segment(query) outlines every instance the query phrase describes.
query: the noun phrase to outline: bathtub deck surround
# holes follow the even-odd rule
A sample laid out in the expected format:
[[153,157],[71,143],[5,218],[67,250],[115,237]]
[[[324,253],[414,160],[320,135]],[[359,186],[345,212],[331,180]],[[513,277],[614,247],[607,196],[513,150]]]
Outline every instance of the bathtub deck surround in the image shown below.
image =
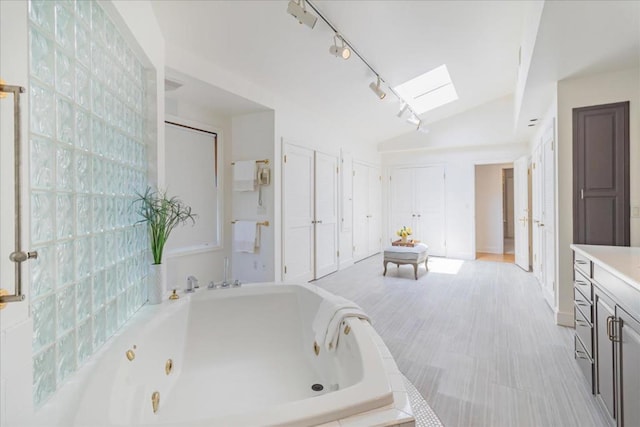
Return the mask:
[[[191,293],[176,300],[142,308],[129,327],[108,343],[100,354],[42,408],[34,425],[60,426],[165,424],[187,426],[245,426],[270,425],[307,426],[324,424],[343,426],[355,425],[413,426],[413,417],[406,387],[391,354],[368,321],[350,317],[345,320],[349,333],[341,332],[339,345],[331,352],[323,351],[316,355],[313,350],[314,334],[312,327],[313,317],[329,293],[311,285],[249,284],[239,288]],[[135,344],[135,357],[131,361],[127,354]],[[165,369],[168,358],[172,366],[169,375]]]
[[172,231],[179,225],[184,225],[188,223],[195,224],[196,214],[192,212],[191,207],[175,196],[169,197],[164,190],[154,190],[148,186],[144,193],[137,193],[138,198],[135,200],[137,212],[141,218],[138,222],[147,224],[153,261],[148,282],[148,303],[153,304],[159,304],[162,300],[163,296],[168,290],[166,286],[166,266],[162,265],[164,247]]

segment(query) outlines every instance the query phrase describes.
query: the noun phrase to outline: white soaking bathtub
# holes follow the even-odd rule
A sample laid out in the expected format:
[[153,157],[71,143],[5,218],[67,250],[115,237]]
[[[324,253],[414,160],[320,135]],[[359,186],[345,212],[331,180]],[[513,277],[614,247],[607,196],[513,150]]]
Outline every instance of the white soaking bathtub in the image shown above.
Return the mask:
[[[71,403],[57,417],[63,425],[88,426],[168,425],[175,426],[312,426],[338,420],[393,404],[394,399],[384,359],[375,340],[379,338],[368,322],[354,318],[345,321],[352,330],[346,335],[343,326],[337,349],[332,353],[321,347],[318,356],[314,351],[314,334],[311,327],[315,314],[326,292],[310,285],[252,284],[237,288],[210,290],[201,288],[196,293],[156,306],[144,307],[128,326],[85,368],[91,372],[76,398],[67,398]],[[159,392],[157,411],[153,412],[152,395]],[[168,358],[172,360],[172,370],[168,375],[165,369]],[[125,353],[131,349],[136,357],[130,362]],[[324,386],[320,392],[312,390],[314,384]]]

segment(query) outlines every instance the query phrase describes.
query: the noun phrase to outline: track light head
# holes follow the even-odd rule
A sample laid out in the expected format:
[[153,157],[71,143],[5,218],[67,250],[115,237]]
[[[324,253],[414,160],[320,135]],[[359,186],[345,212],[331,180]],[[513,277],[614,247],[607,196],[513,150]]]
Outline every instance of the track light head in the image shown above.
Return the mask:
[[[330,53],[337,57],[340,57],[346,60],[350,58],[351,54],[351,50],[346,44],[343,38],[337,33],[334,37],[334,44],[329,48]],[[339,39],[342,44],[338,45],[338,39]]]
[[300,24],[304,24],[313,29],[317,21],[317,17],[306,11],[305,0],[290,0],[287,8],[287,12],[296,18]]
[[407,118],[407,122],[417,127],[420,126],[421,121],[420,120],[414,113]]
[[379,76],[377,77],[377,81],[376,83],[372,82],[369,86],[373,92],[377,95],[380,100],[384,99],[386,97],[386,93],[380,88],[381,81]]

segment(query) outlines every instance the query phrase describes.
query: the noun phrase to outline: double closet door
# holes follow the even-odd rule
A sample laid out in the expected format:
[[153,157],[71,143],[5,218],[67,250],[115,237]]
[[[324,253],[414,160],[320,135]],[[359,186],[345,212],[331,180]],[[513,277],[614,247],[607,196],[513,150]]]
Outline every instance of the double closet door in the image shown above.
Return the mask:
[[338,157],[290,144],[284,144],[283,149],[284,156],[283,163],[283,280],[288,281],[311,281],[338,270]]
[[413,231],[411,238],[421,241],[429,246],[429,255],[446,256],[445,201],[445,174],[444,167],[440,165],[435,166],[421,167],[396,168],[391,171],[390,180],[390,225],[389,236],[392,240],[398,238],[394,232],[404,226],[411,227]]

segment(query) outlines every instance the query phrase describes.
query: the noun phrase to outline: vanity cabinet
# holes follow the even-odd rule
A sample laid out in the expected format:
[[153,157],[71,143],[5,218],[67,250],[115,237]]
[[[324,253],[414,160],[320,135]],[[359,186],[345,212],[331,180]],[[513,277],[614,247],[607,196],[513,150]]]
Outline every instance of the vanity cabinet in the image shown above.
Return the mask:
[[612,426],[621,427],[640,427],[640,272],[636,271],[640,262],[640,248],[629,248],[582,245],[572,245],[574,253],[575,360],[587,379],[592,392],[608,415]]

